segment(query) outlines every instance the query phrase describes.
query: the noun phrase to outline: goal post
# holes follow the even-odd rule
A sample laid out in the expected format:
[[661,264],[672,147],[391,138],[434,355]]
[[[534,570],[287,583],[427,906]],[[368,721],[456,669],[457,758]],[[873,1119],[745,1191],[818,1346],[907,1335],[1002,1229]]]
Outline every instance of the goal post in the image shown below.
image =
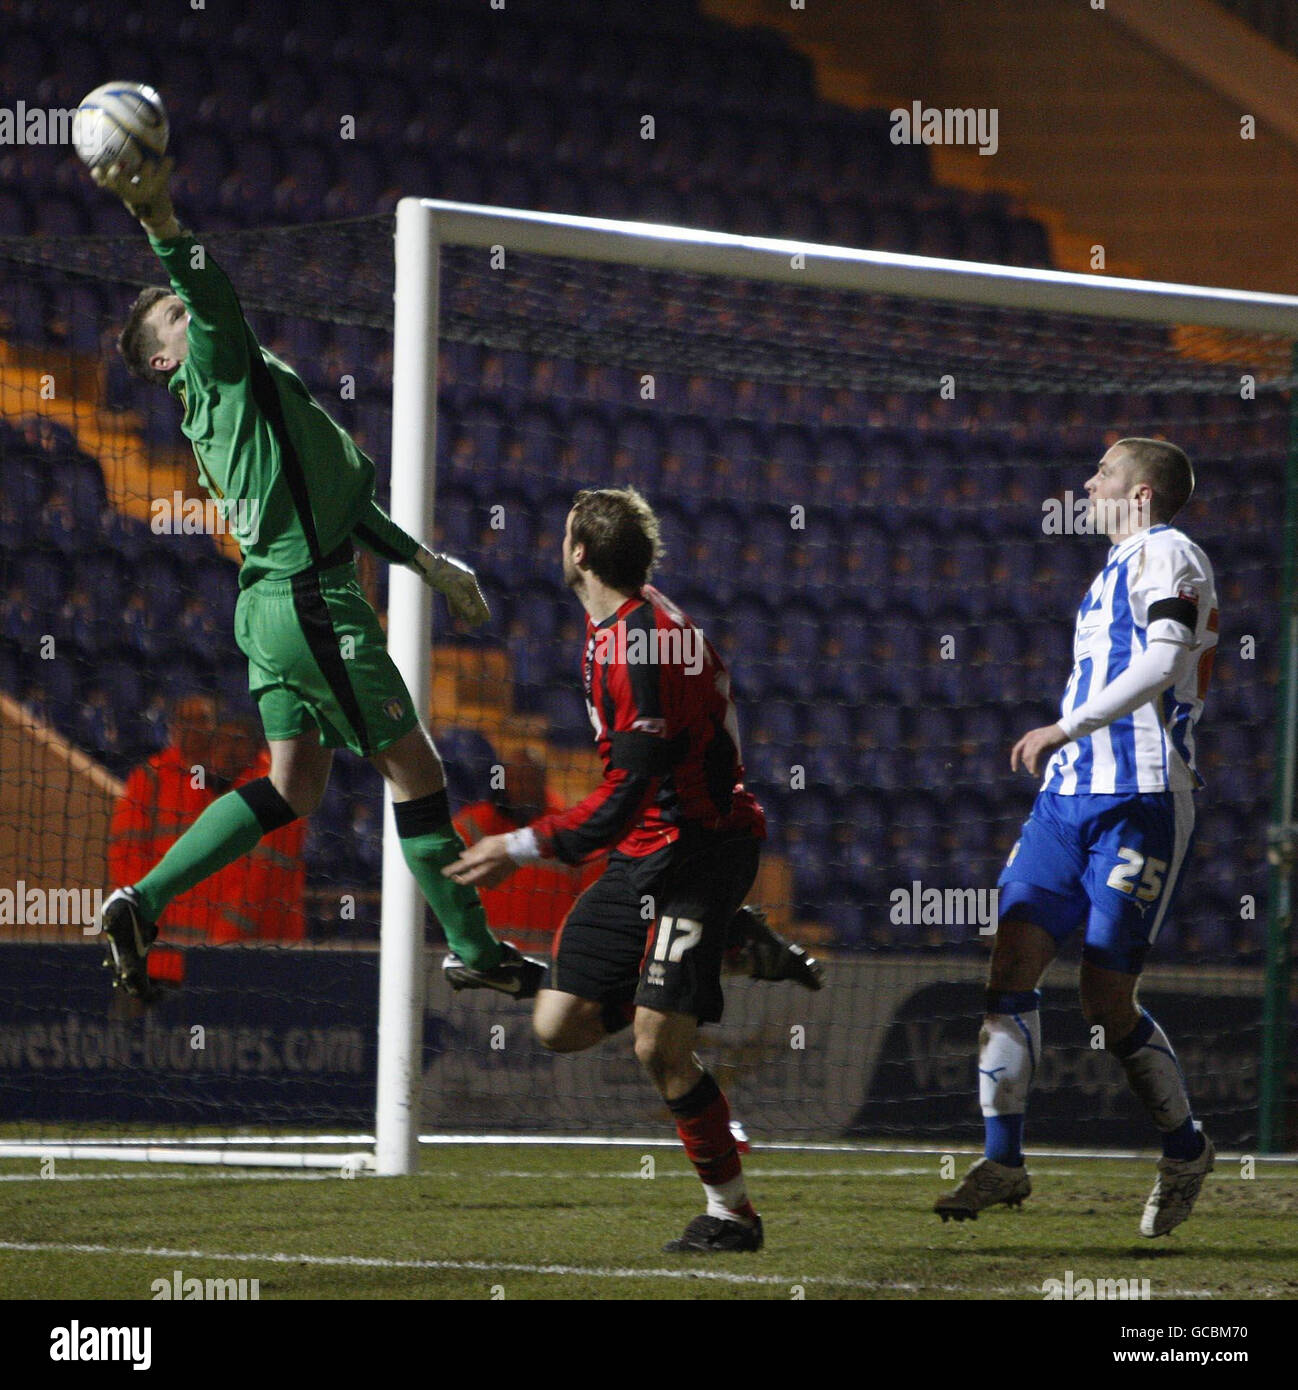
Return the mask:
[[[672,272],[774,282],[840,292],[1169,326],[1184,325],[1293,339],[1298,335],[1298,297],[973,263],[640,223],[406,197],[397,206],[392,477],[393,517],[426,539],[431,536],[437,443],[438,286],[443,246],[473,247],[503,258],[532,255]],[[416,1052],[422,1017],[419,988],[423,909],[408,883],[389,810],[385,831],[377,1169],[382,1174],[414,1171],[419,1108]],[[1287,975],[1284,970],[1294,835],[1293,772],[1298,725],[1289,672],[1295,657],[1293,623],[1285,622],[1281,658],[1286,687],[1278,708],[1275,822],[1271,837],[1285,849],[1273,880],[1261,1087],[1264,1152],[1281,1144]],[[390,604],[389,644],[422,708],[426,708],[428,595],[412,577],[394,573]],[[1293,467],[1286,470],[1289,507],[1294,505]],[[1286,613],[1294,603],[1289,565]]]
[[[405,862],[397,835],[390,789],[385,794],[380,953],[379,1043],[376,1109],[376,1169],[382,1176],[410,1173],[418,1168],[418,1096],[424,1012],[423,898]],[[394,514],[418,539],[432,539],[437,447],[437,360],[440,264],[438,243],[420,217],[411,217],[406,199],[396,224],[394,314],[392,447]],[[417,575],[402,566],[390,570],[388,643],[391,656],[405,676],[417,710],[426,720],[432,696],[427,635],[431,632],[431,592]]]

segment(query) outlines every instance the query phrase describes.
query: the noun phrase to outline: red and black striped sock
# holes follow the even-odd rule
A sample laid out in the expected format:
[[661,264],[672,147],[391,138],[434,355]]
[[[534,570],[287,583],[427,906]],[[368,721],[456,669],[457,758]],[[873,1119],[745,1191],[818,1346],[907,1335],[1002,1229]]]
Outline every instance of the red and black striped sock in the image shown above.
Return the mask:
[[730,1127],[730,1111],[726,1099],[710,1072],[703,1071],[695,1086],[683,1096],[667,1103],[675,1118],[679,1137],[707,1193],[709,1215],[746,1222],[755,1220],[757,1215],[746,1194],[740,1157]]

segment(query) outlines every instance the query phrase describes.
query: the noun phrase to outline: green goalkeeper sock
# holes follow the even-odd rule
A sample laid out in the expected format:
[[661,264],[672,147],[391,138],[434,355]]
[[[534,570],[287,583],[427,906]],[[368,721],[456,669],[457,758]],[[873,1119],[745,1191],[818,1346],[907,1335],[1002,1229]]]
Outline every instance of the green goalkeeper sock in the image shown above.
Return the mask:
[[414,800],[395,804],[394,809],[398,836],[405,860],[443,928],[452,951],[472,970],[490,970],[499,963],[503,953],[499,942],[490,931],[477,889],[444,877],[441,870],[459,857],[465,846],[451,823],[447,794],[444,789]]
[[267,778],[261,778],[222,796],[208,806],[135,887],[145,914],[155,923],[172,900],[251,850],[264,835],[298,818]]

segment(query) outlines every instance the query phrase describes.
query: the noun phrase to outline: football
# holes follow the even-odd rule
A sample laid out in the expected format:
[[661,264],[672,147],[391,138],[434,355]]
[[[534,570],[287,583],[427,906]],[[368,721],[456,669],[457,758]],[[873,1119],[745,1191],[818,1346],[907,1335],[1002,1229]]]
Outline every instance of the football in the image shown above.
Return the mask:
[[133,171],[146,159],[160,157],[166,150],[169,134],[169,122],[161,97],[152,86],[126,82],[109,82],[89,93],[79,105],[73,125],[73,141],[79,157],[91,170],[120,162]]

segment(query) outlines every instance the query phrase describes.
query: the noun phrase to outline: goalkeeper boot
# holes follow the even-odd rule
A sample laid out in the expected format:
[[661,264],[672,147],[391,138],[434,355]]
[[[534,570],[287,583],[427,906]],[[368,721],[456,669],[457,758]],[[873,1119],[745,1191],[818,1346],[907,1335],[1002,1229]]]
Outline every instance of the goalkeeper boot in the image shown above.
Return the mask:
[[544,962],[525,956],[513,944],[502,942],[502,957],[499,963],[488,971],[471,970],[456,954],[449,953],[443,963],[444,973],[453,990],[480,988],[492,989],[518,999],[534,998],[546,978],[547,968]]
[[950,1218],[960,1221],[967,1219],[976,1220],[979,1210],[1000,1204],[1018,1208],[1031,1192],[1030,1178],[1024,1166],[1010,1167],[984,1157],[975,1162],[955,1190],[936,1200],[933,1210],[946,1222]]
[[1164,1157],[1158,1162],[1158,1176],[1144,1210],[1139,1232],[1148,1238],[1166,1234],[1190,1216],[1206,1175],[1214,1169],[1215,1148],[1205,1132],[1203,1150],[1194,1160],[1180,1160]]
[[114,986],[145,1002],[152,1002],[160,992],[147,975],[147,955],[158,934],[158,927],[144,915],[138,896],[133,888],[125,887],[113,892],[103,904],[97,925],[104,938],[106,958],[104,964],[114,972]]
[[786,941],[770,927],[765,914],[760,908],[745,906],[737,911],[729,924],[727,948],[747,954],[752,979],[773,982],[791,980],[812,991],[821,990],[824,980],[824,966],[800,946]]
[[663,1249],[670,1253],[723,1253],[756,1251],[762,1248],[764,1238],[761,1218],[757,1217],[752,1224],[704,1214],[693,1218],[680,1238],[670,1241]]

